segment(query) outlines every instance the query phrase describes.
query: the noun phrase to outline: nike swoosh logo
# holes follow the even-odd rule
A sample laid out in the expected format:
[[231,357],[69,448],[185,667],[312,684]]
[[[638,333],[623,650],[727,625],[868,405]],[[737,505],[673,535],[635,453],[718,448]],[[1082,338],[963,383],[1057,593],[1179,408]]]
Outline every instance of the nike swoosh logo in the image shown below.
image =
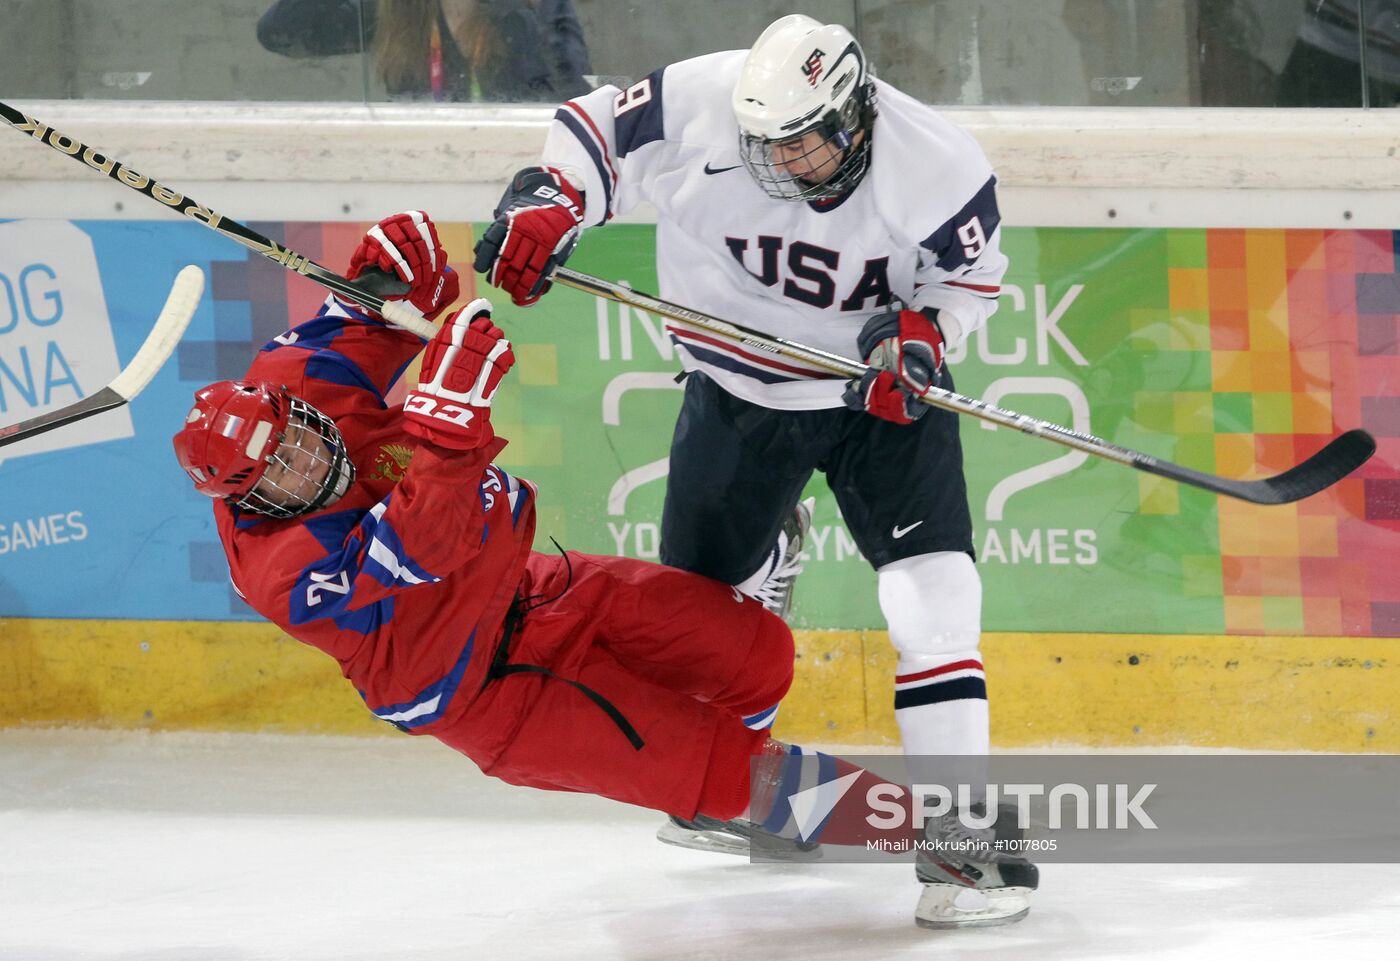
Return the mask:
[[736,603],[743,603],[745,599],[745,595],[736,587],[731,585],[731,590]]
[[704,167],[704,173],[711,175],[723,173],[738,168],[743,165],[737,165],[720,168],[712,168],[711,165],[707,162]]
[[900,539],[925,522],[922,520],[903,528],[896,526],[892,529],[892,535],[894,539]]

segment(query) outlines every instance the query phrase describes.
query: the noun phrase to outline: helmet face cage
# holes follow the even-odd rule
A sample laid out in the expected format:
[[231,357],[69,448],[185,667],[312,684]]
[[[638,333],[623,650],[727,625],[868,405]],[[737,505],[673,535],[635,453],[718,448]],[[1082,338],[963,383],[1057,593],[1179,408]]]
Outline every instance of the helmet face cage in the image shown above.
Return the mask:
[[[842,196],[855,187],[868,169],[870,156],[870,122],[874,116],[875,97],[873,83],[868,83],[865,91],[852,97],[840,112],[832,110],[816,123],[789,138],[775,140],[739,131],[741,159],[756,182],[772,198],[794,201],[827,200]],[[831,174],[819,182],[807,181],[793,169],[806,170],[819,168],[832,157],[840,157],[839,163]],[[804,152],[797,153],[787,146],[779,155],[779,145],[796,144],[812,132],[821,133],[820,139],[812,142]],[[857,133],[865,133],[856,144]]]
[[263,381],[220,381],[198,391],[183,428],[173,437],[176,458],[201,493],[239,508],[277,518],[287,518],[321,509],[346,492],[356,476],[341,434],[331,419],[276,384]]
[[280,438],[280,443],[266,458],[267,466],[252,489],[240,498],[230,500],[239,508],[281,519],[291,518],[315,511],[343,495],[355,479],[355,467],[349,459],[342,436],[332,420],[314,407],[298,398],[286,395],[289,405],[287,428]]
[[[782,137],[741,128],[739,133],[740,157],[757,184],[772,198],[794,201],[817,201],[837,198],[854,189],[869,168],[872,126],[877,112],[874,74],[854,40],[839,54],[828,73],[835,76],[842,61],[852,57],[856,63],[853,83],[843,99],[831,103],[823,110],[814,111],[782,125]],[[803,178],[834,164],[831,170],[819,180]]]

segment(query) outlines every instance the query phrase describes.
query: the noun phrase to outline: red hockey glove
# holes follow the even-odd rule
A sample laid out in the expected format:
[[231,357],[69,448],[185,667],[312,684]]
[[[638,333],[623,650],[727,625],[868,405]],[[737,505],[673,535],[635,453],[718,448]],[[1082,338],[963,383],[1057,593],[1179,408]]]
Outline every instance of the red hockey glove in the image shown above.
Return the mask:
[[942,332],[937,322],[937,312],[931,309],[926,311],[902,310],[875,315],[867,321],[857,339],[857,345],[863,360],[870,366],[892,372],[901,387],[916,395],[922,395],[936,382],[944,361],[945,347]]
[[384,219],[369,229],[352,256],[347,278],[355,280],[368,268],[376,267],[410,285],[408,292],[385,299],[399,300],[407,308],[431,321],[459,297],[459,277],[448,265],[447,253],[439,241],[435,225],[423,211],[407,211]]
[[475,249],[475,270],[487,275],[488,282],[508,293],[516,305],[527,306],[537,302],[551,285],[548,279],[553,270],[564,263],[576,244],[583,218],[584,197],[557,169],[549,167],[529,167],[518,172],[495,210],[495,220],[485,231]]
[[849,382],[843,394],[843,400],[847,406],[855,410],[863,410],[873,415],[898,424],[910,424],[927,413],[928,407],[917,399],[917,395],[901,386],[891,371],[871,368],[860,378]]
[[449,317],[424,352],[420,384],[408,393],[404,403],[405,428],[414,435],[442,447],[460,450],[476,449],[490,442],[495,436],[489,419],[491,402],[502,378],[515,361],[509,342],[491,320],[491,304],[479,298]]

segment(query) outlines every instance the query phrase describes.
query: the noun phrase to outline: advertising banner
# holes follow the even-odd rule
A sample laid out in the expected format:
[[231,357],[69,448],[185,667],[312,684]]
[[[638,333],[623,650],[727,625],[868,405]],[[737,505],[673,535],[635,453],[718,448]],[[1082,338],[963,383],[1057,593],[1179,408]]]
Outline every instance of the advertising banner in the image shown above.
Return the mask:
[[[1199,470],[1240,478],[1281,471],[1314,451],[1340,430],[1360,426],[1376,434],[1381,450],[1357,475],[1300,504],[1265,508],[1229,501],[1039,440],[966,420],[963,435],[988,631],[1400,636],[1400,578],[1393,573],[1400,519],[1400,292],[1395,234],[1375,231],[1007,228],[1002,245],[1012,260],[998,314],[949,358],[958,391]],[[180,265],[195,262],[209,274],[209,291],[176,357],[131,407],[52,435],[48,446],[5,448],[0,465],[0,616],[245,620],[254,616],[231,591],[207,503],[176,468],[169,442],[199,385],[242,373],[257,348],[320,305],[323,290],[189,223],[14,221],[0,224],[0,424],[63,405],[102,386],[139,347]],[[500,296],[497,315],[521,358],[493,408],[497,432],[511,440],[500,462],[541,485],[538,545],[655,559],[670,433],[681,396],[676,355],[659,317],[558,286],[534,308],[516,309]],[[819,474],[808,487],[818,500],[807,568],[798,586],[797,627],[881,628],[873,573],[857,551]],[[569,266],[655,294],[652,227],[618,224],[588,233]],[[255,224],[254,228],[332,268],[342,270],[365,224]],[[464,279],[470,277],[471,225],[445,225],[443,239]]]

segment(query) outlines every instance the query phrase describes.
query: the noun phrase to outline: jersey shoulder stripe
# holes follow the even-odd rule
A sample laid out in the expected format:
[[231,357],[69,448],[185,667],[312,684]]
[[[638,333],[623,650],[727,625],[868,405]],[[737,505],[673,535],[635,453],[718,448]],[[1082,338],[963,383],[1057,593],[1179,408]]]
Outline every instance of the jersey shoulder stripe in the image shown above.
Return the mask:
[[357,509],[311,514],[302,520],[302,529],[312,536],[323,549],[329,553],[338,551],[342,548],[347,537],[358,528],[367,511]]
[[[335,346],[351,327],[361,327],[367,324],[382,325],[343,305],[335,297],[329,297],[315,317],[300,324],[264,345],[259,351],[261,355],[289,349],[309,352],[303,368],[305,376],[311,379],[367,391],[383,405],[384,399],[381,392],[359,364]],[[402,372],[402,367],[390,382],[394,382]]]
[[[984,214],[994,218],[994,172],[979,144],[968,132],[931,107],[878,80],[880,110],[875,122],[870,174],[876,206],[904,243],[918,244],[937,253],[953,230],[949,223],[963,224],[969,215]],[[926,189],[910,190],[908,177],[915,170]],[[989,224],[984,234],[992,235]],[[988,204],[991,210],[977,209]]]
[[936,255],[938,267],[947,271],[953,271],[972,263],[986,246],[985,242],[996,230],[1001,220],[995,194],[996,178],[993,174],[983,185],[956,213],[919,244]]
[[664,70],[657,70],[620,93],[614,100],[616,151],[618,157],[625,157],[634,150],[647,144],[661,140],[665,137],[663,94]]
[[393,525],[383,518],[393,497],[393,492],[369,510],[358,526],[359,534],[368,539],[367,554],[362,571],[386,587],[438,582],[442,579],[421,567],[410,557]]
[[609,150],[606,140],[591,117],[575,101],[568,101],[556,111],[555,120],[561,123],[578,141],[592,161],[603,184],[605,208],[611,217],[612,199],[616,188],[617,176],[609,156]]
[[330,349],[320,349],[308,358],[305,367],[306,376],[311,379],[364,390],[373,394],[383,404],[383,397],[361,368],[349,358],[337,351]]

